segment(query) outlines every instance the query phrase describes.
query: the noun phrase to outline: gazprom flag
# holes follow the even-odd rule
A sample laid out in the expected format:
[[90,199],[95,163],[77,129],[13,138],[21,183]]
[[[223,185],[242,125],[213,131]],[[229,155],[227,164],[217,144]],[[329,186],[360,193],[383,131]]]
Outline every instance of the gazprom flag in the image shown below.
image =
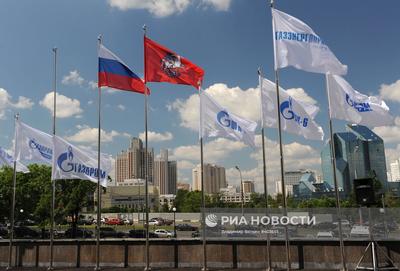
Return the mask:
[[390,125],[394,123],[394,119],[389,113],[389,108],[384,101],[377,97],[373,96],[369,96],[362,94],[356,90],[354,90],[350,84],[341,77],[336,75],[327,74],[327,81],[329,93],[329,100],[331,107],[331,117],[337,119],[345,120],[357,124],[361,124],[372,127]]
[[[315,112],[313,104],[309,106],[304,102],[299,102],[289,95],[284,89],[280,88],[279,93],[280,97],[279,114],[281,118],[281,126],[284,131],[294,134],[300,135],[307,139],[318,140],[323,140],[324,135],[323,130],[314,120],[310,112]],[[277,111],[277,107],[276,88],[274,83],[262,77],[260,77],[262,119],[265,127],[278,128]]]
[[[14,158],[9,154],[2,148],[0,146],[0,167],[2,166],[6,166],[13,167],[14,165]],[[17,161],[16,166],[16,171],[19,172],[25,173],[29,173],[29,169],[24,165],[21,162]]]
[[203,91],[200,94],[200,108],[201,112],[200,121],[200,135],[203,137],[223,137],[243,142],[248,145],[255,147],[255,131],[257,126],[256,122],[244,119],[231,113],[230,113]]
[[48,134],[34,128],[20,121],[16,121],[16,128],[15,139],[16,145],[15,156],[17,160],[28,161],[35,163],[45,163],[51,165],[52,161],[53,145],[52,136]]
[[327,45],[322,40],[309,26],[300,20],[290,15],[272,8],[273,26],[274,52],[275,62],[275,69],[292,66],[298,69],[310,72],[321,73],[325,74],[329,72],[336,74],[343,75],[347,73],[347,66],[342,64],[331,51]]
[[[58,136],[53,136],[53,142],[54,146],[53,151],[52,180],[65,179],[77,179],[88,180],[97,183],[98,179],[98,164],[97,153],[96,155],[92,152],[83,151],[83,150],[71,144]],[[103,187],[107,187],[107,180],[108,174],[111,170],[112,167],[111,162],[111,157],[107,157],[106,155],[102,154],[101,158],[100,175],[101,184]]]

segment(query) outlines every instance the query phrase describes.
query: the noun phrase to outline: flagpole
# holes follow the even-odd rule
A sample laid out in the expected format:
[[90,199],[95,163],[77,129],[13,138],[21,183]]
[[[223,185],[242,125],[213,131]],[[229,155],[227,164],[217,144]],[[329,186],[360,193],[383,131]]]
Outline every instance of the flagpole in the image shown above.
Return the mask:
[[202,237],[203,259],[203,266],[202,271],[206,271],[208,270],[207,265],[207,259],[206,238],[206,234],[205,213],[205,203],[204,182],[204,169],[203,148],[203,124],[202,120],[203,116],[202,101],[200,91],[201,91],[201,87],[199,87],[199,93],[200,115],[200,126],[199,124],[200,132],[200,167],[201,189],[201,214]]
[[[11,269],[12,265],[12,251],[14,232],[15,209],[16,203],[16,163],[15,152],[16,148],[17,140],[15,140],[14,145],[14,154],[13,175],[13,184],[12,201],[11,218],[10,225],[10,229],[9,250],[9,256],[7,270]],[[19,114],[17,112],[14,117],[14,126],[16,130],[16,122],[19,118]]]
[[[287,204],[285,184],[284,171],[284,160],[282,142],[281,121],[279,109],[280,102],[279,87],[279,75],[278,70],[276,67],[276,62],[275,49],[274,51],[275,73],[275,81],[277,101],[277,109],[278,131],[279,140],[280,162],[281,184],[282,195],[283,201],[284,216],[287,216]],[[291,270],[290,251],[290,246],[289,242],[288,229],[285,225],[285,242],[286,254],[287,266],[287,270]],[[274,6],[274,0],[271,0],[270,4],[271,10]],[[276,48],[275,39],[273,38],[274,49]],[[272,20],[273,30],[275,29],[273,18]]]
[[[261,68],[260,66],[258,70],[259,80],[260,91],[261,111],[261,126],[262,144],[263,166],[263,176],[264,190],[264,194],[266,210],[266,211],[267,216],[269,212],[268,199],[267,177],[266,164],[265,143],[264,120],[262,106],[263,101],[262,100],[262,77],[261,79],[262,73]],[[270,236],[268,232],[267,233],[267,262],[268,264],[266,269],[267,271],[271,270],[271,253],[270,240]]]
[[[52,187],[51,208],[51,215],[50,236],[50,261],[49,265],[48,270],[53,270],[54,248],[54,228],[55,206],[55,180],[53,180],[52,183]],[[57,52],[58,48],[54,47],[52,50],[54,54],[54,71],[53,92],[53,137],[56,133],[56,99],[57,89],[56,91],[57,83]]]
[[[146,222],[145,226],[146,230],[146,240],[145,244],[146,254],[146,260],[145,271],[151,271],[150,262],[149,239],[149,212],[148,189],[148,97],[146,81],[146,48],[144,45],[144,71],[145,77],[144,75],[145,93],[145,103],[144,107],[145,111],[145,153],[144,158],[145,156],[145,200],[146,218]],[[145,25],[143,27],[144,37],[145,39],[147,32],[147,26]]]
[[[100,236],[101,216],[101,188],[100,184],[101,178],[101,163],[100,159],[101,155],[101,149],[100,151],[101,145],[101,88],[102,87],[98,86],[98,169],[97,176],[98,174],[97,187],[97,212],[96,239],[96,265],[94,269],[95,270],[100,270]],[[102,43],[102,35],[98,35],[98,46],[100,50],[100,46]]]
[[336,170],[336,157],[335,153],[334,142],[331,113],[331,106],[329,97],[330,89],[329,90],[328,76],[329,75],[325,74],[326,84],[326,88],[328,100],[329,127],[330,133],[330,144],[331,158],[333,170],[334,183],[337,212],[338,219],[339,237],[341,256],[342,266],[342,270],[345,271],[347,270],[346,264],[344,244],[343,240],[342,227],[341,215],[340,198],[337,179]]

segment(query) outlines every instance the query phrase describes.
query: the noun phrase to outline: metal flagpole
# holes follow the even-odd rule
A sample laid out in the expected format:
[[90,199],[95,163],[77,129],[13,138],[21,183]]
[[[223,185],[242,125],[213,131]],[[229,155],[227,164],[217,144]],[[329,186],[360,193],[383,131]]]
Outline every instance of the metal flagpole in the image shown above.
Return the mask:
[[[144,158],[145,156],[145,200],[146,222],[145,226],[146,230],[146,241],[145,245],[146,249],[146,260],[145,271],[147,271],[151,270],[150,263],[149,237],[149,211],[148,178],[149,173],[148,162],[148,97],[146,81],[146,76],[144,76],[145,92],[145,107],[144,105],[145,113],[145,153]],[[144,74],[146,74],[146,48],[144,45]],[[143,27],[144,34],[144,38],[146,37],[147,31],[147,27],[145,24]]]
[[326,88],[328,100],[328,108],[329,120],[330,140],[331,160],[332,162],[334,182],[335,193],[337,212],[338,220],[339,236],[341,255],[342,266],[342,270],[345,271],[347,270],[346,264],[344,244],[343,240],[342,229],[341,213],[340,200],[338,185],[336,173],[336,163],[334,143],[333,130],[332,126],[331,109],[329,90],[328,76],[326,73],[325,77],[326,81]]
[[[266,214],[267,216],[269,212],[268,199],[267,176],[266,167],[265,142],[264,121],[264,120],[262,108],[261,109],[261,124],[262,144],[263,166],[263,176],[264,190],[264,194],[266,210]],[[268,231],[267,233],[267,266],[266,270],[268,271],[271,270],[271,255],[270,236]],[[260,67],[258,70],[259,79],[260,93],[261,108],[262,106],[262,78],[261,80],[262,72]]]
[[[53,270],[54,248],[54,227],[55,221],[54,223],[55,211],[55,189],[56,189],[55,185],[56,181],[54,179],[52,182],[52,187],[51,208],[51,215],[50,236],[50,261],[49,265],[48,270]],[[52,50],[54,54],[54,71],[53,92],[53,137],[56,133],[56,99],[57,89],[56,91],[57,83],[57,50],[58,50],[55,46]]]
[[[96,265],[94,269],[96,270],[100,270],[100,237],[101,215],[101,187],[100,183],[101,179],[101,160],[100,162],[101,156],[101,102],[101,87],[98,87],[98,169],[97,176],[98,174],[97,187],[97,212],[96,239]],[[102,35],[99,35],[98,40],[98,46],[100,49],[100,46],[102,42]]]
[[[16,149],[14,145],[14,153],[13,174],[13,185],[12,200],[12,204],[10,226],[9,248],[9,256],[7,270],[11,269],[12,263],[11,265],[12,259],[12,251],[14,232],[14,219],[15,215],[16,197],[16,166],[15,151]],[[14,122],[15,124],[17,120],[18,121],[19,116],[18,112],[14,117]],[[17,144],[17,141],[15,141],[14,144]],[[14,126],[16,130],[16,125],[14,125]]]
[[199,126],[200,132],[200,167],[201,189],[201,216],[202,236],[203,258],[203,264],[202,271],[207,271],[207,257],[206,238],[206,234],[205,213],[205,203],[204,182],[204,169],[203,148],[203,112],[201,94],[201,87],[199,87],[199,93],[200,115],[200,122]]
[[[280,102],[279,87],[279,77],[278,70],[279,69],[275,68],[275,81],[277,101],[277,112],[278,128],[279,142],[280,160],[281,186],[283,202],[284,216],[287,216],[287,204],[284,174],[284,162],[282,142],[281,121],[279,109]],[[287,269],[289,270],[291,269],[290,252],[290,246],[289,242],[288,229],[285,225],[285,245],[286,251]],[[271,0],[270,4],[271,10],[274,6],[274,0]],[[275,49],[274,52],[274,61],[276,67],[276,62]],[[276,48],[275,39],[273,38],[274,49]],[[272,20],[273,30],[275,29],[273,18]]]

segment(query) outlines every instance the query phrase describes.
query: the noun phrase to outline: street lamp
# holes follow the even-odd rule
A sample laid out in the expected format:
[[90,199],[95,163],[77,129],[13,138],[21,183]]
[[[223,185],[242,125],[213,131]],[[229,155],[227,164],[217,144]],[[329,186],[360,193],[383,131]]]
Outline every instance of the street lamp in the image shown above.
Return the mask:
[[239,171],[240,177],[240,185],[241,197],[241,201],[242,217],[244,213],[244,200],[243,185],[242,174],[240,168],[237,166],[234,167]]
[[176,239],[176,207],[174,207],[172,208],[173,214],[173,222],[174,236]]

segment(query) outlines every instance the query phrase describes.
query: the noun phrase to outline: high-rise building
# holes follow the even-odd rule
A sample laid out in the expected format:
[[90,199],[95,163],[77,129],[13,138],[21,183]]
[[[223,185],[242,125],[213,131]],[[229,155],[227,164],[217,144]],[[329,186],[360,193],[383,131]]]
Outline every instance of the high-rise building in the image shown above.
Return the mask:
[[395,182],[399,182],[400,180],[400,164],[399,160],[395,160],[395,162],[391,163],[390,166],[390,171],[391,181]]
[[182,183],[178,182],[177,185],[177,190],[183,190],[190,191],[190,184],[188,183]]
[[155,159],[154,166],[154,185],[159,187],[160,194],[171,194],[175,195],[177,188],[177,165],[176,161],[168,161],[168,150],[160,150],[160,158]]
[[[316,175],[314,171],[309,169],[298,169],[300,170],[287,171],[286,170],[284,174],[285,186],[286,187],[285,191],[287,195],[292,195],[293,193],[293,187],[294,185],[298,185],[300,180],[304,174],[311,174],[315,179],[315,175]],[[276,187],[276,193],[281,194],[282,192],[282,187],[281,178],[277,179],[275,183]]]
[[[127,179],[145,179],[146,152],[141,139],[137,138],[132,138],[128,149],[123,151],[117,155],[115,164],[116,170],[116,182],[118,183],[122,182]],[[151,184],[153,181],[153,174],[154,154],[153,149],[149,148],[147,153],[148,161],[147,159],[148,171],[148,179]]]
[[[208,194],[212,194],[220,192],[220,188],[223,188],[227,186],[225,171],[225,168],[212,164],[204,164],[203,168],[204,182],[204,192]],[[193,190],[201,191],[201,165],[197,165],[192,171]]]
[[255,191],[255,186],[253,181],[243,181],[243,193],[254,193]]
[[[384,144],[383,140],[370,129],[361,125],[352,124],[347,126],[347,132],[334,133],[334,144],[336,159],[336,172],[339,189],[344,191],[348,195],[353,189],[353,180],[359,178],[366,178],[375,176],[381,183],[383,188],[387,189],[387,174]],[[323,178],[330,186],[334,187],[333,173],[330,155],[330,146],[328,143],[323,149],[321,154]]]

